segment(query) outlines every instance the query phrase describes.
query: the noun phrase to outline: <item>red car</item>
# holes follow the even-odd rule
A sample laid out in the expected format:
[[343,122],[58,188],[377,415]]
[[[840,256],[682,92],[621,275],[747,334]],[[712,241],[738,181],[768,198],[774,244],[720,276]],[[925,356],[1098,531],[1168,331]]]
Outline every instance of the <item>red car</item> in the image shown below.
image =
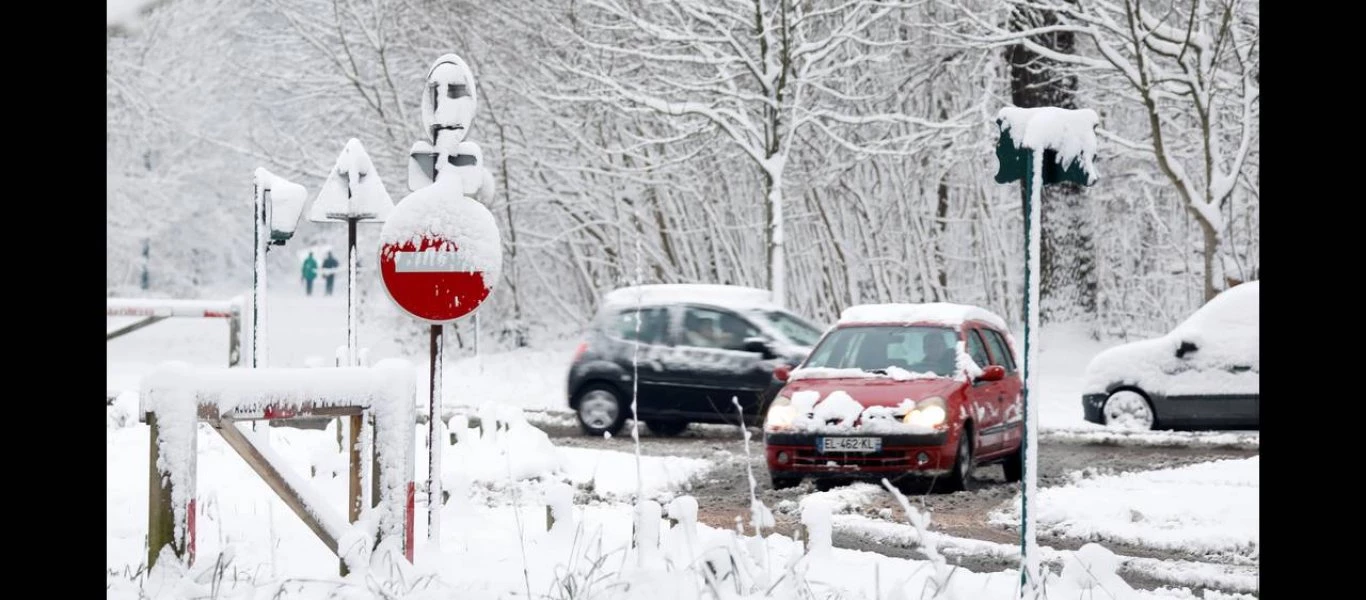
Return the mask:
[[862,305],[847,309],[796,370],[774,373],[787,382],[767,410],[764,425],[765,457],[775,490],[796,485],[807,475],[820,479],[882,479],[902,484],[905,477],[931,477],[951,490],[971,489],[974,468],[987,464],[1002,462],[1007,482],[1021,479],[1023,427],[1022,380],[1011,338],[1001,317],[979,307],[946,303]]

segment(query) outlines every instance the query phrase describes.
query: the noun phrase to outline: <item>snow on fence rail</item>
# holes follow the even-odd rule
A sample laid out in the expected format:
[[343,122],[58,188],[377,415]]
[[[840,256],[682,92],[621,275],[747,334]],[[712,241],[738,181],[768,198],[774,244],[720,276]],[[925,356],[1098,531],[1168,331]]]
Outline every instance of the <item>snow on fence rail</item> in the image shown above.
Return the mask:
[[239,365],[241,356],[240,348],[241,317],[245,300],[240,296],[227,300],[114,298],[107,298],[107,316],[140,317],[145,318],[106,333],[109,341],[170,317],[201,318],[223,318],[229,320],[229,367]]
[[[268,369],[199,368],[176,362],[162,364],[142,381],[140,412],[150,428],[148,540],[148,568],[167,552],[193,565],[197,435],[197,423],[208,423],[342,561],[342,573],[364,568],[373,550],[401,550],[409,561],[413,559],[415,385],[412,366],[403,360],[386,360],[373,367]],[[304,480],[291,472],[267,445],[256,443],[234,423],[241,421],[303,418],[308,417],[350,417],[350,477],[348,513],[349,526],[317,499]],[[364,508],[362,446],[371,450],[370,508]]]
[[107,316],[141,316],[223,318],[230,318],[240,314],[242,306],[241,297],[228,300],[223,300],[115,298],[107,298]]

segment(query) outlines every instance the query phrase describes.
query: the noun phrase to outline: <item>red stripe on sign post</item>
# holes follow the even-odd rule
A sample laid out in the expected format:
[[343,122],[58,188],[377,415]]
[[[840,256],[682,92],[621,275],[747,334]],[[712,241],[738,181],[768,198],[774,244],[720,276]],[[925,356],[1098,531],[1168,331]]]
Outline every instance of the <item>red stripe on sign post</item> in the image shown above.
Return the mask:
[[405,556],[410,563],[414,561],[414,533],[415,511],[415,484],[411,480],[407,485],[407,495],[405,513]]
[[188,564],[193,566],[196,554],[196,503],[194,498],[191,498],[188,503],[187,526],[187,548]]

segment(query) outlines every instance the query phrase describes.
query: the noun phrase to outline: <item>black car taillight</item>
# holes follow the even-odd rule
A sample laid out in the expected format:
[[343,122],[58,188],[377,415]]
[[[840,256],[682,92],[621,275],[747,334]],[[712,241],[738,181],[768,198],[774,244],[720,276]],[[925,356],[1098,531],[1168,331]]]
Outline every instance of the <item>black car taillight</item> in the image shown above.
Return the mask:
[[579,344],[576,349],[573,356],[572,362],[577,362],[583,355],[587,351],[588,347],[588,343],[585,341]]

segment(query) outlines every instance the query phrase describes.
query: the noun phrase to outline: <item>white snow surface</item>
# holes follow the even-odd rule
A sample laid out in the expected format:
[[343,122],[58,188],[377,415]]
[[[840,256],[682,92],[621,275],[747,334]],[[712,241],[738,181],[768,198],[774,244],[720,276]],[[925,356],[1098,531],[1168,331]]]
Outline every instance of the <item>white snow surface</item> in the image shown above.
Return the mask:
[[405,403],[412,404],[415,394],[412,365],[400,359],[389,359],[380,367],[300,368],[249,369],[218,367],[192,367],[185,363],[169,362],[142,379],[142,412],[171,410],[177,404],[214,403],[220,412],[257,410],[269,405],[296,407],[306,403],[316,406],[356,406],[369,407],[381,402]]
[[[1242,561],[1256,561],[1259,556],[1259,456],[1245,459],[1215,461],[1177,468],[1116,475],[1096,475],[1086,471],[1072,474],[1070,485],[1040,489],[1037,501],[1032,503],[1040,530],[1058,536],[1094,541],[1112,541],[1188,552],[1197,555],[1216,555]],[[991,522],[999,524],[1018,524],[1018,496],[1010,508],[992,513]]]
[[610,292],[603,296],[603,306],[633,305],[665,302],[669,303],[690,302],[713,305],[740,310],[759,308],[779,309],[772,299],[772,294],[769,290],[740,286],[705,284],[652,284],[620,288]]
[[141,11],[155,4],[158,0],[106,0],[107,8],[107,27],[116,26],[132,26],[138,22]]
[[887,494],[886,490],[875,484],[864,482],[856,482],[849,485],[842,486],[826,491],[820,491],[808,494],[799,500],[799,506],[803,507],[812,503],[823,503],[828,507],[831,514],[839,514],[851,512]]
[[[856,514],[838,514],[833,517],[835,530],[865,538],[869,541],[907,546],[917,546],[931,542],[944,554],[951,557],[976,556],[992,557],[1012,561],[1019,561],[1020,547],[1018,543],[1007,544],[951,536],[931,531],[926,537],[912,525],[879,520]],[[1121,556],[1116,558],[1121,569],[1142,573],[1156,580],[1183,586],[1211,586],[1238,592],[1230,596],[1215,590],[1206,590],[1206,597],[1227,598],[1252,598],[1240,595],[1255,593],[1259,588],[1259,567],[1251,566]],[[1047,546],[1039,546],[1044,564],[1065,567],[1073,551],[1060,550]],[[1109,597],[1098,592],[1094,598]]]
[[[198,407],[203,404],[214,404],[220,413],[257,410],[273,405],[282,407],[351,405],[369,408],[376,421],[375,447],[381,464],[383,502],[365,512],[372,515],[387,540],[401,536],[407,486],[413,481],[411,424],[415,421],[415,390],[412,365],[400,359],[387,359],[373,368],[285,369],[196,368],[185,363],[167,362],[142,380],[141,413],[155,412],[159,429],[157,469],[170,480],[176,523],[183,523],[197,477],[198,449]],[[334,533],[342,529],[320,504],[313,504]],[[177,526],[174,538],[180,542],[185,528]],[[286,475],[297,488],[302,483],[296,478]],[[269,448],[261,447],[262,453],[272,458]],[[305,488],[303,496],[312,496]]]
[[[199,427],[198,566],[189,573],[177,573],[168,566],[141,580],[129,576],[143,560],[147,488],[147,427],[133,422],[107,430],[107,555],[109,598],[137,598],[140,584],[152,598],[180,598],[194,594],[209,595],[215,560],[227,559],[230,571],[245,575],[220,582],[219,598],[271,597],[283,587],[284,596],[309,600],[328,598],[374,598],[380,585],[395,598],[416,599],[449,596],[496,598],[525,594],[524,565],[534,594],[549,593],[550,586],[568,570],[582,583],[591,562],[570,548],[600,548],[610,571],[606,576],[618,588],[631,581],[647,599],[705,597],[693,572],[616,570],[618,564],[635,565],[629,546],[633,508],[610,502],[585,505],[583,497],[619,489],[634,494],[634,458],[628,454],[557,447],[568,466],[548,480],[507,478],[460,487],[446,486],[454,495],[443,510],[441,551],[419,544],[415,567],[402,562],[371,569],[367,577],[338,578],[336,559],[207,426]],[[848,598],[887,599],[893,585],[905,590],[904,598],[916,598],[925,581],[924,563],[835,548],[823,559],[802,558],[801,548],[784,536],[771,536],[761,545],[730,530],[696,525],[680,496],[670,504],[670,516],[692,524],[692,528],[660,526],[660,552],[676,565],[696,563],[688,558],[744,551],[740,571],[730,575],[748,581],[763,575],[772,583],[787,566],[818,594]],[[340,455],[334,432],[269,428],[272,448],[344,515],[346,477],[335,469]],[[464,404],[485,390],[531,406],[539,403],[528,389],[495,387],[498,378],[544,352],[546,361],[570,351],[525,349],[517,352],[484,356],[482,362],[489,375],[459,399]],[[960,598],[1007,597],[1013,594],[1019,578],[1014,572],[977,574],[958,569],[950,581]],[[1216,574],[1212,565],[1191,565],[1179,573],[1191,585],[1218,581],[1227,588],[1255,591],[1256,577],[1230,567]],[[575,543],[564,543],[563,531],[543,533],[547,504],[562,513],[565,497],[558,481],[574,484],[581,490],[572,508]],[[458,461],[459,444],[449,447],[442,463],[446,472],[471,472],[484,457],[472,452]],[[502,457],[534,453],[509,426],[501,442]],[[820,496],[842,512],[841,497],[852,503],[870,486],[849,486]],[[1126,567],[1173,571],[1174,561],[1121,558]],[[1138,593],[1141,598],[1195,598],[1188,589],[1165,589]],[[1049,594],[1077,598],[1082,591],[1060,578],[1049,583]],[[202,336],[193,325],[206,320],[168,320],[165,335],[180,331]],[[416,538],[425,539],[423,494],[418,494]],[[658,487],[661,501],[687,484],[671,475],[669,485]],[[645,463],[647,496],[658,464]],[[414,473],[425,473],[425,452],[418,448]],[[1018,551],[1017,545],[977,542],[1005,552]],[[835,530],[845,521],[863,517],[834,514]],[[588,494],[587,477],[570,473],[593,473],[595,492]],[[468,362],[451,361],[456,372],[469,373]],[[762,591],[738,594],[735,598],[763,598]],[[425,427],[415,427],[415,444],[421,444]],[[947,554],[964,547],[940,541]],[[780,589],[767,597],[797,597]],[[132,401],[126,393],[111,411]],[[893,523],[875,523],[883,528],[910,527]],[[504,409],[499,419],[510,422],[512,413]],[[767,552],[766,562],[754,553]]]
[[958,328],[966,321],[975,320],[986,322],[1004,331],[1007,329],[1005,321],[994,313],[976,306],[940,302],[936,303],[904,304],[871,304],[852,306],[843,311],[838,321],[840,325],[863,323],[901,323],[908,324],[921,323],[938,324]]
[[[1171,395],[1222,393],[1259,393],[1260,354],[1259,349],[1259,281],[1252,281],[1230,288],[1212,299],[1166,335],[1112,347],[1094,356],[1084,372],[1083,393],[1105,393],[1113,384],[1129,384],[1149,392]],[[1192,342],[1199,348],[1182,359],[1174,355],[1183,342]],[[1228,364],[1251,367],[1249,371],[1235,373],[1224,369]]]
[[309,214],[310,220],[314,222],[360,218],[365,222],[385,221],[394,204],[370,158],[359,140],[352,138],[347,142],[314,201]]
[[[489,403],[479,406],[480,426],[471,428],[465,416],[457,415],[452,419],[450,428],[458,441],[443,452],[443,484],[453,488],[462,484],[460,478],[472,483],[499,487],[523,480],[563,481],[592,491],[597,497],[626,499],[634,496],[637,488],[634,453],[555,446],[543,431],[527,423],[520,409]],[[668,495],[670,491],[687,487],[690,481],[712,466],[706,460],[669,456],[641,456],[642,492],[649,498],[661,498]]]
[[1099,116],[1093,109],[1072,110],[1053,107],[1023,108],[1010,106],[1002,108],[998,113],[998,119],[1003,120],[1016,146],[1039,150],[1049,149],[1056,150],[1058,162],[1064,166],[1077,159],[1092,184],[1100,177],[1094,164],[1097,142],[1094,129],[1099,123]]

